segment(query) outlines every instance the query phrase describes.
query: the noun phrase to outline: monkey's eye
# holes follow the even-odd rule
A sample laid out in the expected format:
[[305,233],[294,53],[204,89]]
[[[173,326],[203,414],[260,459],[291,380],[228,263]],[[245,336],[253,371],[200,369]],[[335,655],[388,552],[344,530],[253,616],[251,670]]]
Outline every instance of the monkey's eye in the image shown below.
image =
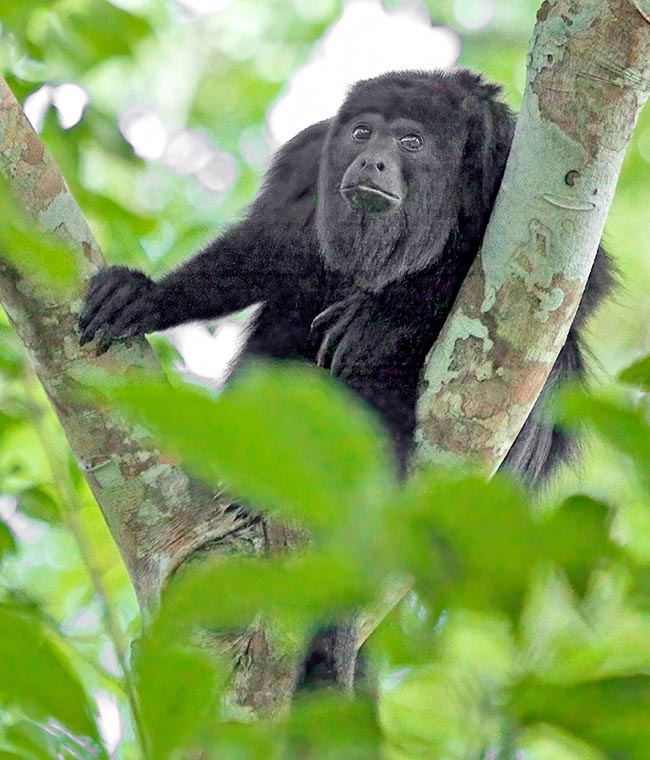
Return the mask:
[[371,133],[371,129],[364,125],[358,125],[353,129],[352,134],[353,139],[357,141],[365,141],[370,139]]
[[423,139],[419,135],[415,134],[409,134],[400,138],[400,143],[402,147],[409,151],[415,152],[420,150],[423,146]]

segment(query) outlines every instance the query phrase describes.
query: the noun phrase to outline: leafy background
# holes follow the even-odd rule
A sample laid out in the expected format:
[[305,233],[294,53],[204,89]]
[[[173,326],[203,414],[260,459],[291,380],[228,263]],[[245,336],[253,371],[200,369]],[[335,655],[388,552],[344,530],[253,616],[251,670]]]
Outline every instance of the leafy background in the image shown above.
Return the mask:
[[[5,321],[0,327],[0,759],[71,757],[159,758],[188,756],[192,748],[218,758],[328,757],[447,758],[647,758],[650,752],[650,634],[647,573],[650,558],[648,361],[620,371],[650,351],[649,249],[647,189],[650,178],[650,114],[644,113],[631,143],[604,237],[619,267],[621,286],[591,325],[596,395],[568,394],[559,406],[568,424],[589,422],[590,438],[582,467],[566,473],[533,504],[500,477],[490,484],[428,472],[399,490],[386,474],[381,439],[371,419],[314,372],[265,367],[252,371],[238,389],[216,400],[192,386],[169,389],[146,383],[116,390],[121,402],[140,415],[168,447],[183,452],[187,466],[212,482],[225,475],[243,496],[300,517],[319,537],[313,550],[286,562],[199,565],[178,581],[153,628],[132,648],[141,628],[132,589],[109,533],[14,333]],[[21,102],[45,83],[78,82],[91,98],[81,122],[63,130],[51,107],[41,130],[110,261],[141,267],[154,275],[168,270],[242,210],[257,188],[265,157],[265,114],[341,12],[339,1],[238,0],[212,16],[191,17],[175,3],[150,0],[0,0],[0,69]],[[302,700],[291,719],[275,726],[240,723],[217,717],[223,673],[190,645],[175,621],[213,626],[242,626],[261,608],[274,618],[279,647],[295,648],[314,622],[369,601],[384,577],[408,571],[416,578],[415,591],[370,641],[370,658],[382,684],[377,716],[363,699],[348,703],[331,694]],[[501,83],[513,108],[521,101],[527,46],[538,4],[528,0],[428,0],[431,19],[454,28],[464,42],[460,62]],[[237,160],[237,181],[224,193],[209,193],[194,179],[136,157],[117,126],[126,106],[152,101],[174,128],[194,127]],[[18,256],[26,237],[4,234],[2,247]],[[195,446],[194,418],[212,433],[209,445]],[[286,410],[297,405],[306,410],[299,435]],[[162,402],[177,412],[163,421],[157,416]],[[394,0],[383,5],[393,11],[410,3]]]

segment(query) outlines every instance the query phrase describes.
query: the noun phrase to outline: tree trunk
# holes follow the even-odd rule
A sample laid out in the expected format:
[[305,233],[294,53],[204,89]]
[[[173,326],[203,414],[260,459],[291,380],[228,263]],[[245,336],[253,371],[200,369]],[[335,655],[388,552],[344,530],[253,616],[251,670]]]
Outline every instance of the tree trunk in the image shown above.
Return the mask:
[[418,408],[418,454],[420,462],[450,463],[473,460],[491,474],[498,468],[529,414],[566,339],[591,269],[624,157],[639,114],[647,99],[650,80],[650,25],[641,5],[625,0],[545,0],[539,11],[529,51],[527,85],[506,170],[480,253],[462,287],[453,310],[429,358]]
[[[172,573],[184,562],[205,547],[214,552],[260,553],[278,551],[292,545],[292,536],[279,525],[232,507],[230,499],[223,493],[214,493],[159,454],[145,432],[126,423],[109,403],[99,404],[86,392],[84,379],[94,367],[127,374],[132,368],[161,372],[149,345],[143,338],[116,347],[108,354],[97,358],[91,348],[80,348],[77,324],[89,279],[106,263],[79,208],[55,164],[4,81],[0,77],[0,168],[14,197],[41,227],[56,234],[71,246],[81,277],[69,295],[60,299],[0,251],[0,301],[23,342],[40,381],[66,433],[68,441],[102,511],[135,588],[145,625],[157,608],[163,587]],[[233,709],[274,715],[289,708],[298,664],[276,658],[261,628],[255,628],[232,645],[236,668],[232,698]],[[266,683],[274,673],[275,686]]]

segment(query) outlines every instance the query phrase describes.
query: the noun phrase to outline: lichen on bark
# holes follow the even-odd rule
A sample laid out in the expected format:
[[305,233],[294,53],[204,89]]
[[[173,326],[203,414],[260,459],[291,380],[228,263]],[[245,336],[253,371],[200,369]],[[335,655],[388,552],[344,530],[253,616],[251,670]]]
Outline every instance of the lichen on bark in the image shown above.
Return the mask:
[[566,338],[592,266],[627,145],[650,86],[650,27],[633,4],[623,0],[547,0],[540,8],[530,47],[527,85],[504,178],[480,252],[460,292],[454,308],[427,362],[418,409],[417,450],[420,463],[474,461],[489,474],[499,466],[532,408]]

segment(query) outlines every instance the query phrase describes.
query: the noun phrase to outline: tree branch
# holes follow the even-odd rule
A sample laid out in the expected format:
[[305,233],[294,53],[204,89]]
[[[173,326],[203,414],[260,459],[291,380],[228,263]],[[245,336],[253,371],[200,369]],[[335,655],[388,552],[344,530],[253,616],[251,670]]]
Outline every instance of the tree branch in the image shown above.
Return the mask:
[[0,300],[26,348],[40,380],[60,420],[123,557],[145,616],[156,604],[167,575],[196,547],[242,530],[238,540],[264,544],[262,529],[247,529],[240,518],[224,511],[230,502],[189,478],[181,469],[161,458],[143,432],[132,429],[117,418],[114,410],[89,400],[83,388],[84,373],[91,367],[117,368],[127,373],[131,367],[156,371],[157,362],[144,338],[112,351],[109,358],[95,357],[91,349],[80,350],[76,326],[88,279],[106,263],[77,205],[54,162],[27,121],[22,110],[4,81],[0,78],[0,173],[9,179],[12,193],[42,227],[57,234],[72,247],[82,276],[70,297],[59,301],[0,254]]
[[496,471],[529,414],[564,343],[592,267],[627,146],[650,87],[650,27],[640,10],[645,3],[617,0],[546,0],[541,6],[530,45],[527,85],[505,174],[482,247],[428,361],[418,408],[418,460],[445,463],[475,460],[488,472]]

